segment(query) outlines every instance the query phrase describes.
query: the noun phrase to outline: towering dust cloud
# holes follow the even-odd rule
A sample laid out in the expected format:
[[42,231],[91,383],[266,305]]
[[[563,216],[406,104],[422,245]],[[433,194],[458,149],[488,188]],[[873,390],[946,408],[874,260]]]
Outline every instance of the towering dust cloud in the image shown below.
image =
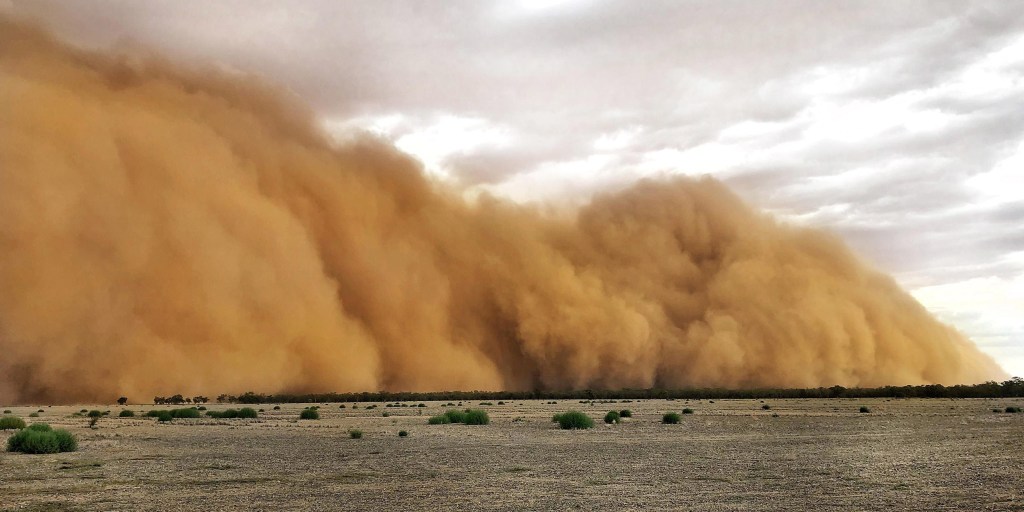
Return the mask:
[[722,185],[710,179],[641,183],[623,192],[602,196],[565,219],[489,197],[472,204],[424,178],[417,163],[382,143],[366,139],[339,149],[319,133],[312,115],[263,86],[175,67],[155,59],[134,61],[74,51],[23,25],[0,23],[0,401],[74,401],[173,393],[324,391],[726,386],[730,387],[968,383],[1001,376],[1001,370],[959,333],[938,322],[889,278],[863,266],[838,239],[821,232],[782,225],[748,208]]

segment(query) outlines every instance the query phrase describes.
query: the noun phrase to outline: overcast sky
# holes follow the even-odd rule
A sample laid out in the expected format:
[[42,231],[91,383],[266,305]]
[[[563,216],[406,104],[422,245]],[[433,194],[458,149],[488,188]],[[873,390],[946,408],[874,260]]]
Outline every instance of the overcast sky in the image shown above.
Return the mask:
[[891,273],[934,313],[961,328],[1014,375],[1024,375],[1024,2],[916,2],[540,1],[464,2],[314,1],[298,2],[102,1],[61,2],[0,0],[0,8],[40,20],[64,38],[89,47],[130,49],[142,45],[178,57],[266,77],[285,86],[315,108],[330,131],[343,138],[352,128],[373,130],[424,161],[427,171],[474,191],[485,190],[521,201],[583,201],[595,192],[618,188],[645,176],[712,174],[730,184],[744,199],[794,222],[837,231],[874,266]]

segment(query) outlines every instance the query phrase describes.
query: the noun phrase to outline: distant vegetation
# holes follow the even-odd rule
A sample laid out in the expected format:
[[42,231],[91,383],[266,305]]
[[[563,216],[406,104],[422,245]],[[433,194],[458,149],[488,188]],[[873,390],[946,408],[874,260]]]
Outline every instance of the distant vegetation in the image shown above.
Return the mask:
[[361,430],[355,429],[350,429],[349,432],[350,438],[355,439],[360,439],[363,437],[363,433]]
[[316,409],[307,408],[300,412],[300,419],[305,420],[320,420],[320,415]]
[[135,415],[134,411],[128,410],[123,410],[119,412],[119,417],[134,417]]
[[[217,397],[217,402],[251,404],[268,403],[391,402],[454,401],[471,401],[548,400],[550,405],[555,399],[570,400],[647,399],[766,399],[793,398],[1003,398],[1024,397],[1024,378],[1016,377],[999,383],[994,381],[973,385],[944,386],[939,384],[912,386],[888,386],[873,388],[848,388],[841,386],[806,388],[723,389],[719,388],[587,390],[563,391],[511,391],[491,392],[477,391],[399,392],[327,393],[311,394],[267,394],[248,392],[238,395],[223,394]],[[166,401],[156,403],[187,403],[185,397],[177,395],[169,398],[155,397]]]
[[618,411],[609,411],[604,418],[604,422],[607,424],[614,424],[619,423],[621,415]]
[[20,452],[28,454],[46,454],[62,452],[71,452],[77,450],[77,440],[71,433],[62,429],[53,429],[45,423],[37,423],[20,430],[7,440],[7,452]]
[[668,412],[663,415],[662,422],[664,424],[677,424],[681,421],[681,417],[679,413],[672,412]]

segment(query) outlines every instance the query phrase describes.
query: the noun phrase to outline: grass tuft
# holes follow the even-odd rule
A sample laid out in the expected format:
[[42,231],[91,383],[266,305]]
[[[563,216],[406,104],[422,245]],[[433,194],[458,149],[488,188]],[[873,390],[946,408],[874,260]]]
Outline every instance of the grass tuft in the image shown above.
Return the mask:
[[0,430],[23,429],[26,427],[25,421],[18,417],[14,416],[4,416],[0,418]]
[[604,422],[607,424],[615,424],[620,422],[620,413],[617,411],[609,411],[604,418]]
[[303,420],[320,420],[320,415],[316,409],[304,409],[300,414],[299,418]]
[[19,452],[29,454],[44,454],[64,452],[71,452],[77,450],[77,439],[67,431],[62,429],[52,429],[46,424],[35,424],[30,427],[22,429],[7,440],[7,452]]
[[556,415],[560,428],[565,430],[586,429],[593,428],[594,424],[593,420],[587,415],[585,413],[578,411],[568,411],[564,413]]
[[678,424],[681,420],[680,414],[673,412],[668,412],[663,415],[662,422],[664,424]]

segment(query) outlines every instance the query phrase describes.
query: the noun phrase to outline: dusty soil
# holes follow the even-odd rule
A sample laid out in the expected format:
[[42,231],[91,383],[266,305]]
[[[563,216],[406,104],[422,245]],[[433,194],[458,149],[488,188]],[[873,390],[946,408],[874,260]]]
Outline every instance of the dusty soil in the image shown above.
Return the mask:
[[[655,400],[593,405],[570,401],[515,401],[500,405],[462,404],[488,410],[492,420],[489,426],[426,425],[427,416],[449,409],[437,401],[425,407],[359,408],[320,405],[321,420],[297,421],[302,405],[284,403],[277,412],[265,403],[259,420],[178,420],[163,425],[150,418],[117,418],[118,406],[5,407],[28,421],[42,421],[71,430],[80,440],[79,452],[49,455],[0,454],[0,510],[14,510],[712,510],[1024,510],[1024,414],[993,413],[991,409],[1024,404],[1020,399],[960,400],[764,400],[772,409],[763,411],[761,400],[677,401]],[[580,409],[594,417],[598,427],[587,431],[561,431],[550,420],[553,413]],[[631,408],[635,417],[610,427],[601,422],[605,411]],[[112,411],[90,430],[87,418],[71,416],[81,408]],[[661,414],[688,407],[695,411],[676,425],[661,425]],[[349,439],[352,427],[364,431],[363,439]],[[132,405],[127,408],[139,412],[155,407]],[[857,412],[861,404],[871,408],[869,415]],[[218,404],[207,407],[217,411],[230,406]],[[0,431],[1,443],[13,432]],[[27,415],[42,408],[39,419]]]

